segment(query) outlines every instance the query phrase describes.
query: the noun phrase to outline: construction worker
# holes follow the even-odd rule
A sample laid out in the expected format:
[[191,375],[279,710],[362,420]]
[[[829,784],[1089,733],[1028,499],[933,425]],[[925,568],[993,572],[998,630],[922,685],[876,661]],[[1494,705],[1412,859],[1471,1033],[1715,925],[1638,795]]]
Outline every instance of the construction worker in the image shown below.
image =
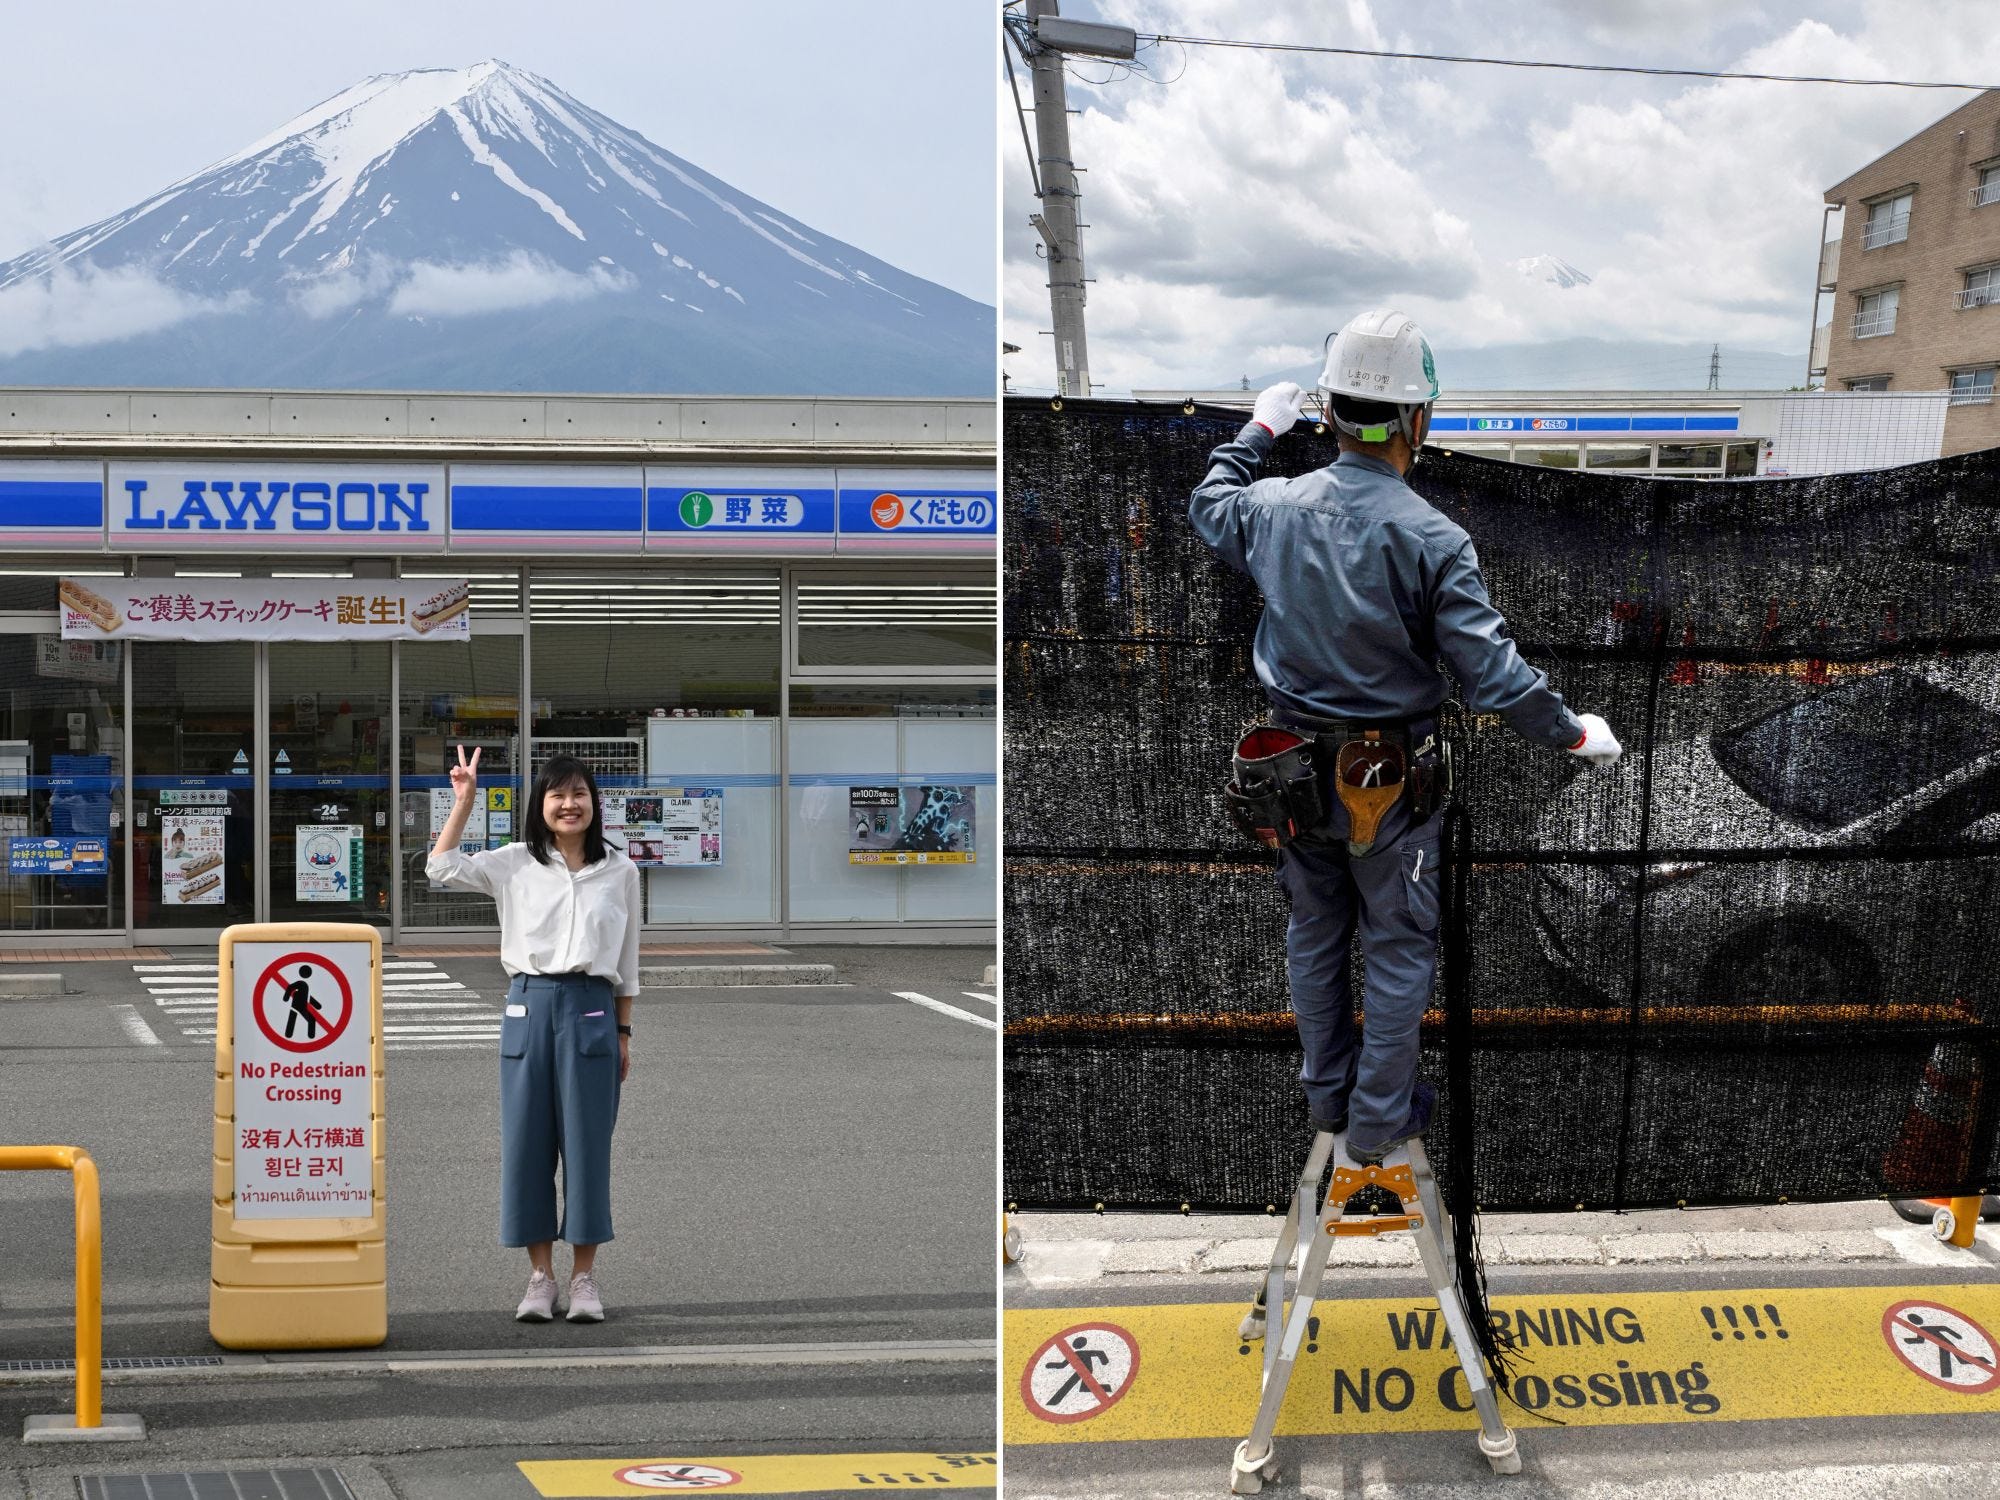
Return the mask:
[[[1287,974],[1304,1056],[1301,1077],[1315,1128],[1344,1132],[1346,1154],[1358,1164],[1372,1163],[1428,1127],[1434,1091],[1417,1081],[1420,1019],[1433,991],[1440,912],[1439,855],[1442,792],[1435,712],[1448,693],[1438,660],[1448,663],[1472,712],[1496,714],[1523,737],[1602,766],[1617,760],[1622,748],[1602,717],[1572,714],[1541,671],[1524,662],[1488,595],[1469,535],[1412,490],[1404,479],[1425,439],[1438,386],[1430,347],[1413,321],[1397,311],[1372,311],[1355,318],[1331,338],[1319,384],[1341,450],[1334,464],[1296,478],[1253,478],[1277,438],[1301,418],[1302,388],[1288,381],[1263,390],[1239,436],[1214,451],[1188,511],[1196,531],[1223,561],[1253,577],[1266,598],[1252,658],[1277,723],[1309,743],[1313,776],[1333,784],[1313,810],[1325,820],[1282,846],[1277,878],[1290,899]],[[1365,1037],[1356,1028],[1347,982],[1349,945],[1359,928],[1367,1000]]]

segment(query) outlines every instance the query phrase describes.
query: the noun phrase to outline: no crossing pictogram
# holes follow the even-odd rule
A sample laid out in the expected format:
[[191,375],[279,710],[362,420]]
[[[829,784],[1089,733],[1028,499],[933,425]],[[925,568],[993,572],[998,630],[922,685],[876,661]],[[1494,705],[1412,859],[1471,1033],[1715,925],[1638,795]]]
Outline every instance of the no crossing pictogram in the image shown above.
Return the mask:
[[664,1462],[639,1465],[619,1470],[613,1476],[616,1480],[642,1488],[658,1490],[696,1490],[725,1488],[739,1483],[743,1476],[729,1469],[705,1464]]
[[1138,1343],[1131,1333],[1110,1323],[1091,1323],[1068,1328],[1042,1344],[1024,1367],[1020,1386],[1023,1403],[1033,1415],[1045,1421],[1060,1423],[1079,1422],[1100,1414],[1125,1396],[1135,1379],[1139,1363]]
[[1917,1374],[1939,1386],[1963,1394],[1980,1394],[2000,1385],[2000,1347],[1986,1330],[1964,1313],[1938,1303],[1908,1300],[1893,1304],[1883,1315],[1882,1329],[1891,1349]]
[[251,1010],[261,1033],[275,1046],[294,1053],[316,1052],[332,1044],[346,1028],[355,1011],[353,989],[344,971],[321,953],[300,951],[287,954],[272,962],[259,977],[251,995]]

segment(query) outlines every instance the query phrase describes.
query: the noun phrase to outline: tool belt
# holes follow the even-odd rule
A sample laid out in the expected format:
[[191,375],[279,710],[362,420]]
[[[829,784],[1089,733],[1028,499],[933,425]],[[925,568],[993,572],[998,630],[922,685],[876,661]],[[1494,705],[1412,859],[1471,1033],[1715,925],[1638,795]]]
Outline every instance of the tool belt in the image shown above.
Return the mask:
[[[1432,716],[1412,721],[1346,721],[1293,716],[1289,723],[1256,726],[1238,741],[1232,760],[1233,776],[1224,793],[1232,818],[1247,835],[1270,848],[1281,848],[1324,825],[1331,810],[1326,781],[1349,815],[1348,852],[1366,856],[1376,842],[1383,817],[1406,795],[1410,797],[1412,822],[1428,821],[1451,793],[1450,746],[1439,739]],[[1412,744],[1412,725],[1427,726]]]

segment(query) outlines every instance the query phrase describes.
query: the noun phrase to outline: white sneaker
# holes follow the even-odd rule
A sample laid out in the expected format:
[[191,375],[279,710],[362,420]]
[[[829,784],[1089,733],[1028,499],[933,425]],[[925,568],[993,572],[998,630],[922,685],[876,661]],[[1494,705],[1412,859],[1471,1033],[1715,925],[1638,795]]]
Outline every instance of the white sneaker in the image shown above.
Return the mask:
[[525,1294],[517,1309],[516,1319],[525,1322],[545,1322],[553,1320],[557,1293],[557,1287],[553,1277],[537,1269],[533,1272]]
[[605,1315],[603,1306],[591,1272],[582,1272],[574,1275],[569,1288],[567,1319],[573,1322],[603,1322]]

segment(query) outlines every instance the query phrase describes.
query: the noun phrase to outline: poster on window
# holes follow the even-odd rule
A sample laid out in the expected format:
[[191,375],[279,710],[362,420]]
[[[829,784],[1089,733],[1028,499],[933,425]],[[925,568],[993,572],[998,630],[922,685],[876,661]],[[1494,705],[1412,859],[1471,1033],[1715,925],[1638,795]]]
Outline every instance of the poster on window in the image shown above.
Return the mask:
[[363,850],[364,830],[361,825],[303,824],[296,827],[295,880],[295,899],[300,902],[352,902],[359,899],[363,880]]
[[108,872],[107,843],[103,837],[56,836],[27,838],[15,837],[8,840],[8,871],[16,875],[66,875],[98,879],[104,879]]
[[162,901],[169,906],[223,904],[225,898],[224,817],[205,814],[163,814],[160,819],[162,850]]
[[976,789],[970,786],[874,786],[849,788],[850,865],[890,864],[894,865],[976,864]]
[[720,868],[723,860],[722,827],[723,790],[719,788],[681,787],[652,789],[642,793],[610,794],[602,798],[606,838],[624,848],[633,863],[645,868]]

